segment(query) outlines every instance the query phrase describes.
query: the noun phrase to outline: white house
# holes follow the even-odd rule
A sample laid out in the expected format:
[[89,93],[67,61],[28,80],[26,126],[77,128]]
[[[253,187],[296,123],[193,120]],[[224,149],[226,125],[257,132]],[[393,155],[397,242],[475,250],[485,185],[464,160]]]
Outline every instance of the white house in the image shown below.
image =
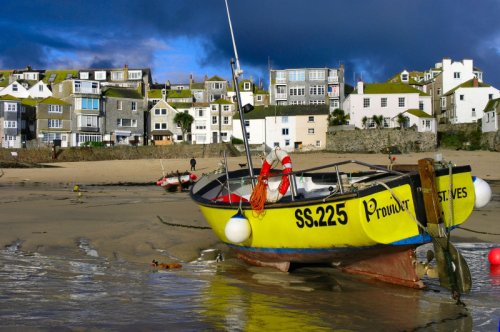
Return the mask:
[[[327,120],[329,112],[327,105],[319,106],[304,105],[302,106],[288,106],[284,108],[276,105],[267,107],[257,107],[252,112],[245,114],[246,131],[249,144],[265,144],[267,148],[279,147],[284,150],[289,152],[299,150],[306,150],[324,149],[326,146],[326,135],[328,124]],[[243,138],[239,114],[235,114],[233,121],[233,133],[234,137],[241,139]]]
[[150,109],[150,122],[151,136],[150,138],[154,145],[165,145],[172,144],[178,140],[180,134],[182,138],[182,132],[175,122],[174,119],[178,111],[165,101],[166,100],[161,99]]
[[52,96],[52,92],[47,85],[41,80],[40,80],[28,89],[29,96],[33,98],[39,98],[44,99]]
[[194,119],[193,123],[191,127],[192,141],[193,144],[208,144],[211,142],[210,123],[211,116],[210,111],[210,105],[207,103],[195,103],[191,109],[190,113]]
[[[425,93],[405,84],[379,83],[366,84],[363,82],[358,82],[356,90],[347,97],[343,105],[343,110],[350,116],[349,124],[359,128],[375,128],[375,123],[372,116],[383,116],[383,127],[388,128],[399,127],[400,125],[397,120],[399,114],[405,113],[409,110],[420,110],[427,114],[432,114],[431,105],[431,97]],[[407,126],[417,125],[417,128],[420,128],[415,117],[410,114],[407,114],[410,121]]]
[[6,86],[4,89],[0,90],[0,96],[6,95],[10,95],[17,98],[28,98],[30,95],[28,89],[22,84],[17,81],[13,81],[13,82]]
[[484,110],[484,114],[482,120],[482,132],[497,132],[499,129],[499,118],[498,116],[500,112],[500,98],[490,100]]
[[476,77],[468,81],[463,83],[446,93],[441,99],[441,109],[445,111],[445,116],[451,124],[466,123],[473,123],[483,118],[484,113],[483,111],[489,101],[500,97],[499,90],[484,83],[480,83]]

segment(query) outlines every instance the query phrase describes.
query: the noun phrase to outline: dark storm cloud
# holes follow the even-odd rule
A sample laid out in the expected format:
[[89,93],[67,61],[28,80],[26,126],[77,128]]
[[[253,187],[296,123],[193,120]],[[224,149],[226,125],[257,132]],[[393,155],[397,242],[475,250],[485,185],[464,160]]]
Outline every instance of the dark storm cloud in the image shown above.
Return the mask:
[[[230,9],[242,66],[259,72],[256,76],[266,75],[269,64],[274,68],[313,67],[336,67],[341,63],[345,65],[347,80],[361,76],[368,81],[381,81],[404,69],[413,70],[427,70],[445,57],[458,61],[472,57],[475,65],[484,71],[485,82],[500,87],[500,24],[496,13],[500,12],[500,2],[496,0],[484,0],[477,2],[462,0],[433,1],[429,0],[400,1],[390,0],[369,1],[293,0],[230,0]],[[66,1],[62,0],[43,1],[19,0],[2,6],[4,14],[0,26],[2,32],[0,62],[3,67],[20,68],[28,64],[50,67],[54,52],[70,52],[86,66],[120,66],[126,63],[136,66],[151,66],[156,46],[149,40],[162,41],[167,45],[171,39],[181,37],[200,41],[204,54],[197,54],[198,65],[224,68],[233,54],[225,8],[224,0],[149,0]]]

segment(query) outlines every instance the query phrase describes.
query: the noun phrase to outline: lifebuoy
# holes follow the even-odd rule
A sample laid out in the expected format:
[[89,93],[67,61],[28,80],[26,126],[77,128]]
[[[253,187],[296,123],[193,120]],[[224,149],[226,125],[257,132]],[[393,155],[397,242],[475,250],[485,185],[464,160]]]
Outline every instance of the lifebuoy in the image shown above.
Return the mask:
[[264,177],[268,177],[270,171],[274,164],[279,161],[283,167],[282,176],[280,184],[277,190],[273,190],[268,187],[267,188],[266,202],[276,202],[280,200],[285,194],[290,186],[290,182],[289,178],[287,174],[292,173],[292,162],[290,156],[284,151],[278,148],[270,152],[266,157],[264,161],[260,172],[260,176]]

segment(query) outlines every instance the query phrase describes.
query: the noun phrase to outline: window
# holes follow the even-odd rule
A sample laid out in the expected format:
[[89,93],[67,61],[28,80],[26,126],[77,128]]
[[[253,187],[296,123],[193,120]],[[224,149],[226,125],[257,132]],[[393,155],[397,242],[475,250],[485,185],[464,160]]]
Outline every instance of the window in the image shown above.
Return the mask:
[[261,102],[263,100],[262,95],[257,95],[257,98],[256,98],[258,102]]
[[229,117],[225,116],[223,118],[223,123],[224,125],[228,125],[229,123]]
[[315,122],[314,116],[308,116],[308,122]]
[[456,79],[460,79],[460,72],[454,72],[454,78]]
[[117,121],[117,126],[120,127],[137,127],[137,120],[135,119],[118,118]]
[[95,98],[81,98],[77,100],[80,101],[81,109],[84,110],[99,110],[99,99]]
[[286,72],[284,71],[277,71],[276,74],[276,81],[279,82],[286,82]]
[[291,140],[287,139],[285,141],[285,146],[290,146],[290,141]]
[[105,80],[106,78],[106,72],[104,71],[96,71],[94,74],[94,78],[97,80]]
[[290,97],[291,96],[301,96],[305,95],[305,87],[303,86],[297,86],[295,87],[291,87],[289,90]]
[[213,111],[217,111],[218,110],[217,105],[211,105],[211,110]]
[[156,123],[154,124],[155,130],[166,130],[167,128],[167,123]]
[[336,100],[332,100],[332,106],[334,109],[339,107],[339,100],[335,99]]
[[89,72],[80,72],[80,79],[89,79]]
[[390,118],[387,117],[383,119],[383,127],[385,128],[389,128],[390,122]]
[[399,97],[398,100],[398,106],[401,107],[405,107],[405,98],[403,97]]
[[309,73],[309,80],[325,80],[325,71],[323,70],[310,70]]
[[315,144],[317,148],[318,147],[321,147],[321,141],[320,140],[316,140]]
[[306,101],[304,100],[293,100],[289,103],[292,105],[305,105],[306,103]]
[[12,91],[16,92],[17,90],[18,92],[18,85],[17,84],[13,84],[12,87]]
[[203,117],[204,114],[203,109],[198,109],[197,112],[199,117]]
[[282,135],[287,136],[289,135],[289,129],[287,128],[282,128]]
[[116,102],[116,106],[117,110],[122,110],[122,102],[121,100],[117,100]]
[[131,110],[133,111],[137,111],[137,102],[133,101],[131,103]]
[[230,111],[230,105],[223,105],[223,111]]
[[142,71],[140,70],[129,70],[128,75],[128,79],[134,80],[143,78],[142,77]]
[[476,117],[476,112],[475,108],[472,108],[472,115],[471,113],[472,117]]
[[98,127],[98,118],[99,117],[95,116],[81,115],[78,120],[80,128],[81,127]]
[[437,95],[441,95],[441,88],[437,88]]
[[326,103],[325,100],[312,100],[308,103],[311,105],[324,105]]
[[288,116],[282,116],[281,121],[283,123],[288,123]]
[[4,121],[4,128],[17,128],[17,121]]
[[423,101],[419,101],[419,108],[420,110],[424,110],[424,102]]
[[464,95],[460,95],[459,97],[462,102],[464,99]]
[[[99,93],[99,86],[98,82],[86,81],[73,81],[74,86],[73,86],[75,94],[76,93]],[[62,91],[62,85],[59,90]]]
[[309,90],[310,95],[324,95],[325,93],[325,86],[323,85],[313,85],[311,86],[310,87],[310,92]]
[[243,86],[245,91],[249,91],[251,87],[251,86],[250,82],[244,82],[244,86]]
[[6,111],[11,112],[17,112],[17,104],[15,103],[6,103]]
[[488,97],[489,100],[493,99],[493,94],[489,94]]
[[401,76],[401,80],[404,81],[408,81],[408,74],[402,74]]
[[206,129],[206,121],[195,121],[195,128],[199,130],[203,130]]
[[167,114],[167,110],[165,109],[155,109],[155,115],[165,115]]
[[381,98],[381,107],[385,107],[383,108],[387,107],[387,99],[388,98],[385,97]]
[[444,108],[446,107],[446,99],[445,97],[441,97],[441,107]]
[[58,119],[48,119],[48,128],[62,128],[62,120]]
[[315,129],[313,128],[308,128],[308,134],[314,134],[315,133]]
[[212,116],[212,124],[217,124],[218,123],[217,118],[217,116]]
[[44,91],[44,87],[41,83],[38,87],[39,92],[43,92]]
[[64,108],[60,105],[48,105],[48,112],[53,113],[62,113],[63,109]]
[[426,129],[431,129],[431,121],[429,120],[423,120],[423,124]]
[[288,77],[289,81],[305,81],[305,71],[303,70],[292,70],[288,72]]
[[219,82],[215,82],[213,83],[212,84],[212,88],[218,90],[223,88],[223,84]]
[[120,81],[124,80],[124,72],[122,71],[115,71],[111,72],[111,79],[114,81]]
[[363,107],[366,108],[370,107],[370,99],[368,98],[363,98]]

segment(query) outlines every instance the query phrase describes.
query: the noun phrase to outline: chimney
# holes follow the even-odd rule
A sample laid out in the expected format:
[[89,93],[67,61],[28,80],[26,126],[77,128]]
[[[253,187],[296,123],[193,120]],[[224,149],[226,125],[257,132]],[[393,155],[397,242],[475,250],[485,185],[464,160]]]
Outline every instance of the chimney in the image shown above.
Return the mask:
[[128,79],[128,64],[125,64],[124,67],[124,80],[127,81]]
[[474,75],[473,82],[473,87],[477,88],[479,86],[478,82],[478,78],[475,76]]
[[359,80],[357,83],[357,93],[360,94],[364,94],[364,85],[363,81]]

